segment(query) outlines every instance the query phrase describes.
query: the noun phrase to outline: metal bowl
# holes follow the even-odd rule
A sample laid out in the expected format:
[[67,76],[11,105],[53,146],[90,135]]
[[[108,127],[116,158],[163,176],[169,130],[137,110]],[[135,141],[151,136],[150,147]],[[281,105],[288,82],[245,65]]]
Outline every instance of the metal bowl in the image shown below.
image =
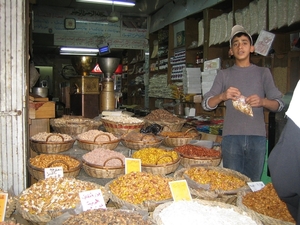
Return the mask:
[[96,57],[86,56],[75,56],[71,58],[72,65],[76,71],[78,75],[84,76],[88,76],[92,70],[93,70],[97,63],[97,59]]

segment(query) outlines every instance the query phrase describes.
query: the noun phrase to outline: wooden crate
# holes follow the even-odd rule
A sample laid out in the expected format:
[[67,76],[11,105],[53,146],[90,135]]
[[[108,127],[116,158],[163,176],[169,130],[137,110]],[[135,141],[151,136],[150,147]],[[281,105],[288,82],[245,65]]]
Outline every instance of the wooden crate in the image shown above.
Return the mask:
[[51,101],[41,102],[34,102],[30,101],[29,104],[29,118],[32,119],[38,119],[51,118],[55,118],[55,102]]

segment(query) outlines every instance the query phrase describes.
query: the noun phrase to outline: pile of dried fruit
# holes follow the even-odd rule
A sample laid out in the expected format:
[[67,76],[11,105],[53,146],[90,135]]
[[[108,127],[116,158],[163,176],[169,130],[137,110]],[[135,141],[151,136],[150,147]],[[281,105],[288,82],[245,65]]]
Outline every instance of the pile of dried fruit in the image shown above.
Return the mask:
[[294,219],[292,217],[289,212],[285,203],[281,201],[277,194],[275,189],[274,188],[272,183],[268,183],[264,188],[258,191],[254,192],[250,192],[246,194],[243,198],[243,199],[242,203],[250,209],[258,213],[277,219],[290,222],[295,223]]
[[219,190],[228,191],[237,189],[242,187],[246,185],[245,181],[236,177],[232,175],[230,175],[220,171],[207,168],[199,167],[196,167],[188,169],[183,173],[185,174],[191,179],[198,183],[203,184],[209,184],[210,186],[210,190]]
[[173,150],[184,156],[191,157],[208,157],[206,158],[212,157],[214,158],[221,157],[221,152],[217,150],[213,149],[210,149],[205,147],[188,144],[186,145],[184,145],[176,147]]
[[141,159],[141,163],[145,165],[160,165],[175,162],[178,158],[178,154],[174,151],[157,148],[144,148],[137,151],[132,154],[132,158],[134,158]]
[[29,159],[29,161],[31,165],[42,169],[52,167],[63,167],[64,170],[70,170],[76,168],[80,165],[80,161],[77,160],[71,157],[66,155],[56,154],[41,154]]
[[147,200],[158,201],[164,200],[173,198],[172,197],[168,182],[169,183],[173,179],[148,173],[140,172],[133,172],[119,177],[113,181],[109,186],[110,190],[114,195],[123,200],[133,204],[140,204]]

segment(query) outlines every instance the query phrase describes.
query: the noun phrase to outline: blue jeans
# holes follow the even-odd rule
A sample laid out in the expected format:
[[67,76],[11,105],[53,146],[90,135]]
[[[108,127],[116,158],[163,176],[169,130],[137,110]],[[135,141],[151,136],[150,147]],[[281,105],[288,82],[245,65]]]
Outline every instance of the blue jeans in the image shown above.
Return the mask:
[[221,148],[222,146],[223,167],[231,169],[239,172],[249,177],[253,181],[260,181],[263,170],[266,150],[266,137],[260,136],[235,135],[230,135],[222,137],[222,141]]

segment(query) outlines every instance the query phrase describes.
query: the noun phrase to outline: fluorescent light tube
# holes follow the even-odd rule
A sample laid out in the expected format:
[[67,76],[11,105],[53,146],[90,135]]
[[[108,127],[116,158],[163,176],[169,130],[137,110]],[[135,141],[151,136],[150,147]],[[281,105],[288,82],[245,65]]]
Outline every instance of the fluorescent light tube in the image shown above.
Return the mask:
[[86,48],[70,47],[61,47],[60,50],[60,55],[76,55],[97,56],[99,52],[99,49],[97,48]]
[[135,0],[115,0],[117,1],[113,0],[76,0],[76,2],[89,3],[107,4],[111,5],[113,4],[117,6],[134,6],[135,4]]

